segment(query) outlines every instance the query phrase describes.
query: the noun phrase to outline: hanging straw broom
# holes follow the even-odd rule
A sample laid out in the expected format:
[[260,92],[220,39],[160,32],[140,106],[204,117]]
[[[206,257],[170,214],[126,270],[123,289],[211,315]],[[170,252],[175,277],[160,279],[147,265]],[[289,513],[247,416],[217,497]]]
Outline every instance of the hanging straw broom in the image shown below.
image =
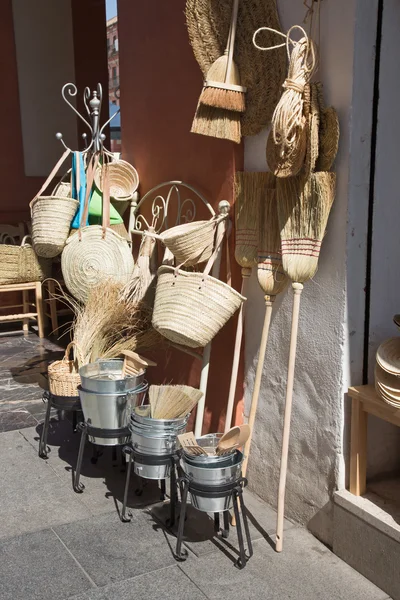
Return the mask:
[[[260,206],[264,203],[268,187],[274,179],[272,173],[262,172],[236,172],[235,177],[235,210],[236,232],[235,259],[241,267],[242,279],[241,295],[247,296],[247,284],[251,275],[252,269],[257,263],[258,227]],[[232,368],[225,423],[225,433],[231,428],[233,409],[236,389],[244,322],[244,308],[242,304],[238,318],[234,351],[234,358]]]
[[258,281],[265,295],[265,314],[253,391],[248,422],[251,432],[244,449],[244,460],[242,468],[243,477],[245,477],[247,468],[259,397],[263,369],[273,305],[276,297],[279,293],[283,292],[287,285],[288,279],[282,268],[281,243],[276,199],[275,179],[270,173],[270,186],[267,190],[265,200],[261,205],[259,229],[258,268]]
[[[123,290],[123,295],[127,300],[139,302],[145,300],[150,306],[152,302],[151,294],[154,296],[155,289],[150,290],[152,284],[155,280],[157,269],[156,259],[155,255],[157,250],[156,243],[156,238],[150,234],[156,233],[154,227],[149,227],[149,235],[144,234],[141,243],[137,260],[131,278]],[[148,293],[153,290],[153,294]]]
[[227,45],[223,56],[219,57],[211,66],[207,73],[206,80],[200,98],[201,104],[241,113],[245,111],[245,96],[246,88],[241,85],[239,72],[237,67],[233,60],[239,0],[233,0],[233,4],[230,28],[228,38]]
[[292,403],[300,300],[304,283],[316,273],[321,245],[335,193],[335,174],[330,172],[317,172],[311,174],[309,178],[305,179],[299,176],[291,178],[277,178],[277,192],[278,216],[281,233],[282,255],[283,269],[291,280],[294,296],[286,394],[279,484],[276,541],[276,551],[282,552],[283,538],[284,506]]
[[[239,0],[234,0],[230,29],[228,37],[227,50],[224,55],[215,61],[208,72],[206,81],[200,97],[190,132],[229,140],[237,143],[241,142],[240,114],[244,109],[244,95],[245,89],[234,83],[240,79],[236,69],[233,65],[233,56],[238,6]],[[223,83],[218,81],[218,79],[223,79]]]

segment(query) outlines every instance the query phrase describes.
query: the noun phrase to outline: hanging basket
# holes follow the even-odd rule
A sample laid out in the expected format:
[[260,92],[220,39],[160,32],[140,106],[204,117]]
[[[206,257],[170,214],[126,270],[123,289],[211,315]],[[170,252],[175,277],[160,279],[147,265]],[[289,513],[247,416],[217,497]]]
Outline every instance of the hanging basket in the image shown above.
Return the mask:
[[0,244],[0,284],[10,284],[36,282],[42,281],[51,275],[51,267],[52,263],[51,259],[47,259],[39,258],[35,253],[32,247],[28,242],[29,236],[25,236],[22,241],[20,246],[8,244]]
[[158,270],[158,277],[152,321],[155,330],[172,342],[195,348],[206,346],[239,308],[245,299],[241,294],[225,283],[211,276],[200,273],[191,273],[168,266],[161,266]]
[[[79,350],[75,342],[70,342],[67,347],[63,359],[52,363],[48,367],[48,373],[49,389],[51,393],[56,396],[76,397],[79,396],[78,387],[81,383],[78,367],[78,360],[81,365],[81,357],[78,358]],[[75,360],[70,359],[70,351],[75,345]]]
[[220,221],[227,217],[225,215],[214,217],[207,221],[197,221],[176,226],[163,232],[160,236],[163,243],[172,253],[175,257],[178,264],[183,264],[186,266],[190,266],[207,261],[212,254],[213,250],[216,226]]
[[69,233],[71,222],[79,205],[78,201],[74,199],[66,197],[60,197],[56,195],[46,196],[41,195],[56,175],[60,167],[69,155],[71,151],[67,150],[55,166],[44,184],[37,195],[30,203],[32,226],[32,239],[34,249],[37,255],[46,258],[51,258],[59,255],[62,251]]
[[[111,200],[125,202],[131,198],[138,187],[139,183],[139,177],[135,168],[127,162],[122,160],[118,160],[107,164],[109,176],[110,196]],[[95,182],[96,186],[101,192],[103,191],[104,169],[104,165],[100,165],[97,169],[95,175]]]

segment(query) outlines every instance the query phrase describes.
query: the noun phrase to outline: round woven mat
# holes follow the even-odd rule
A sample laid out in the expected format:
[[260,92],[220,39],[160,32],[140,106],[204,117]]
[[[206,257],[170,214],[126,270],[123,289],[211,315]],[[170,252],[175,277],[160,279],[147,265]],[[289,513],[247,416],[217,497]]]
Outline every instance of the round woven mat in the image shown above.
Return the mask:
[[[281,29],[275,0],[248,0],[239,4],[238,22],[235,45],[234,59],[239,69],[242,85],[247,86],[246,101],[246,110],[241,119],[242,136],[256,135],[269,124],[273,112],[281,94],[281,87],[286,75],[286,49],[282,48],[269,51],[261,51],[255,48],[252,42],[253,33],[260,27],[267,26],[280,31]],[[186,0],[186,16],[189,38],[193,51],[204,77],[213,62],[224,53],[228,36],[232,6],[232,0]],[[270,32],[261,32],[256,41],[264,47],[281,43],[281,38]]]

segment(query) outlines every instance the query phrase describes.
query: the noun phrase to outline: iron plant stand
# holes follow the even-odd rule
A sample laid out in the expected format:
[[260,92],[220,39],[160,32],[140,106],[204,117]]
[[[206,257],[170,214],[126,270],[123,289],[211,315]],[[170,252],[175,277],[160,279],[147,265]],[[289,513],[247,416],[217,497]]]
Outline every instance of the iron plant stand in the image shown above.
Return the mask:
[[[105,429],[93,427],[89,423],[83,422],[78,424],[77,429],[81,430],[81,437],[77,461],[73,486],[74,491],[81,494],[86,487],[80,481],[81,470],[83,457],[87,436],[91,436],[100,438],[109,439],[121,437],[126,437],[130,435],[128,427],[117,429]],[[97,458],[101,455],[101,451],[94,444],[94,454],[92,460],[93,463],[97,462]]]
[[77,413],[82,411],[79,396],[74,396],[70,397],[66,396],[56,396],[47,391],[43,392],[43,402],[47,402],[47,406],[45,418],[39,444],[39,448],[38,453],[40,458],[47,459],[48,455],[47,442],[51,411],[52,408],[62,411],[73,411],[73,421],[72,423],[73,431],[75,431],[77,426]]
[[[139,462],[144,465],[153,466],[159,466],[170,465],[170,515],[166,525],[170,527],[174,525],[176,518],[176,509],[178,500],[177,495],[177,458],[175,454],[159,456],[155,455],[143,455],[137,452],[130,446],[124,446],[123,452],[128,458],[125,487],[123,500],[123,504],[121,512],[121,521],[126,522],[131,521],[132,515],[129,510],[127,514],[127,505],[130,482],[132,465],[134,461]],[[166,493],[166,479],[160,479],[160,492],[161,490],[160,500],[164,502]],[[135,491],[136,496],[140,496],[143,491],[143,485],[147,478],[139,477],[139,487]]]
[[[177,537],[175,556],[176,560],[181,562],[187,559],[188,553],[186,549],[182,548],[187,502],[189,493],[206,498],[218,498],[231,496],[234,510],[239,547],[239,557],[234,565],[238,568],[243,569],[253,554],[253,550],[243,496],[243,489],[247,484],[247,480],[242,478],[232,483],[219,486],[213,486],[193,484],[186,475],[179,478],[178,483],[181,490],[181,507]],[[229,535],[229,512],[227,509],[223,514],[224,526],[220,532],[220,518],[219,513],[214,513],[214,529],[216,533],[221,533],[222,538],[227,539]],[[242,521],[246,538],[248,553],[245,550],[242,525]]]

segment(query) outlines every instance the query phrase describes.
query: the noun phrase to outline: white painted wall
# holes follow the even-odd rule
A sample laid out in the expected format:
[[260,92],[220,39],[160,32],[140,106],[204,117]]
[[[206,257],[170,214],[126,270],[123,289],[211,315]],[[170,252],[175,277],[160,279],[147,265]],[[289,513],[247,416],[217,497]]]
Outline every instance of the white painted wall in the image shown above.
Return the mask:
[[[336,161],[337,183],[337,194],[321,253],[318,272],[313,280],[305,284],[301,306],[286,500],[286,515],[300,522],[307,523],[325,541],[330,542],[330,494],[344,483],[342,440],[344,413],[344,395],[349,383],[348,377],[349,343],[346,298],[346,249],[348,206],[349,155],[349,125],[352,100],[354,33],[356,0],[322,1],[321,10],[321,64],[318,78],[323,82],[326,103],[334,106],[338,112],[341,125],[340,150]],[[253,490],[272,504],[276,504],[290,329],[292,294],[290,290],[276,302],[263,376],[261,395],[249,468],[249,481]],[[263,294],[253,273],[246,311],[251,316],[246,323],[245,367],[246,371],[245,407],[248,412],[252,390],[264,310]],[[259,136],[245,140],[245,170],[266,170],[265,147],[267,132],[262,132]],[[301,24],[304,17],[304,7],[302,2],[295,3],[291,0],[280,0],[278,4],[283,30],[294,24]]]
[[68,147],[77,148],[77,124],[75,115],[61,98],[61,87],[68,82],[74,82],[75,77],[73,38],[71,4],[70,0],[12,0],[18,75],[19,95],[24,155],[25,171],[26,176],[47,176],[64,149],[54,135],[61,130]]

